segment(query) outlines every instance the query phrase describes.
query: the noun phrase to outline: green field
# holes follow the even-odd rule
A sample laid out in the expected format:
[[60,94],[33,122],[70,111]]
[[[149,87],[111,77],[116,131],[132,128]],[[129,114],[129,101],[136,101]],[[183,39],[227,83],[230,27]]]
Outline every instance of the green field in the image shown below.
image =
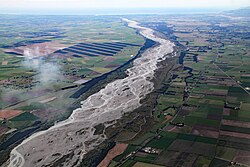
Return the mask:
[[[137,145],[143,148],[146,146],[161,150],[158,154],[146,153],[154,158],[139,157],[135,155],[127,159],[131,162],[134,161],[166,166],[179,166],[183,167],[188,166],[203,167],[228,166],[231,161],[238,165],[246,166],[250,165],[248,159],[250,148],[249,142],[250,102],[250,93],[249,88],[250,79],[249,75],[250,69],[249,57],[250,47],[250,39],[246,38],[250,24],[245,22],[244,19],[236,21],[232,19],[222,20],[217,16],[190,15],[188,16],[148,16],[147,19],[138,16],[138,21],[143,21],[148,26],[157,29],[157,26],[162,27],[158,29],[171,40],[177,41],[186,48],[179,49],[186,55],[181,59],[181,54],[170,74],[175,77],[167,80],[163,82],[160,89],[156,90],[157,96],[157,103],[152,113],[152,118],[154,121],[152,128],[145,130],[145,134],[140,134]],[[155,137],[148,136],[148,140],[146,139],[148,132],[155,133]],[[215,21],[219,25],[224,25],[218,29],[214,26]],[[247,27],[244,31],[240,27],[243,25]],[[197,62],[195,61],[193,55],[197,55]],[[167,116],[171,116],[171,120],[166,120]],[[239,28],[233,28],[228,25],[233,25]],[[223,125],[227,120],[229,125]],[[173,30],[171,35],[168,30]],[[144,141],[149,141],[145,145]],[[180,63],[183,58],[183,64]],[[241,35],[237,32],[241,31]],[[237,120],[237,124],[233,123]]]

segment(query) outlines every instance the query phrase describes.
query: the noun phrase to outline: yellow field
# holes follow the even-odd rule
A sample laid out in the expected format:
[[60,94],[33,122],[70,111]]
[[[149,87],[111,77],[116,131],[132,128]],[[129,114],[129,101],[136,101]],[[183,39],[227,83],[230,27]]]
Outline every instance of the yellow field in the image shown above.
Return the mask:
[[105,73],[110,71],[110,68],[96,67],[92,67],[94,68],[90,68],[90,69],[99,73]]

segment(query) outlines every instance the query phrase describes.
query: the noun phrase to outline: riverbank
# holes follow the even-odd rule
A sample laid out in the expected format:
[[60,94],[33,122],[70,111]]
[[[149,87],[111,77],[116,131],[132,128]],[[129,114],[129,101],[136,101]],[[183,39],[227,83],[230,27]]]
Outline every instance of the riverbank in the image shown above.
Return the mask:
[[82,107],[74,111],[70,117],[70,118],[57,124],[49,129],[35,134],[30,137],[23,142],[12,151],[11,165],[16,166],[18,162],[20,166],[39,166],[49,164],[62,164],[65,166],[70,166],[78,164],[85,154],[107,139],[107,137],[104,133],[100,134],[95,134],[95,127],[100,124],[104,124],[105,128],[104,129],[114,124],[116,120],[121,118],[124,114],[132,111],[141,106],[140,101],[146,97],[146,95],[154,90],[154,84],[150,81],[154,78],[155,70],[158,69],[157,64],[167,58],[167,54],[173,52],[173,44],[166,40],[155,36],[154,31],[148,28],[141,27],[135,22],[128,20],[124,20],[128,22],[130,27],[138,29],[143,36],[159,43],[159,45],[145,51],[140,58],[136,59],[133,63],[133,67],[127,70],[128,77],[109,83],[106,87],[82,102]]
[[[65,116],[63,116],[56,122],[59,122],[68,118],[71,114],[73,110],[78,108],[82,106],[80,106],[80,102],[86,99],[91,95],[97,92],[103,88],[109,83],[112,82],[117,79],[121,79],[126,77],[127,76],[125,73],[126,69],[130,68],[132,64],[133,61],[140,56],[143,51],[157,44],[153,41],[149,39],[145,38],[145,42],[143,46],[140,49],[137,54],[125,63],[120,66],[112,71],[111,71],[93,79],[87,82],[80,88],[81,94],[78,95],[78,99],[72,105],[71,110],[69,110]],[[26,129],[22,131],[12,135],[5,140],[5,141],[1,143],[0,148],[1,154],[0,154],[2,158],[0,161],[0,165],[2,165],[8,158],[8,156],[10,152],[13,148],[19,144],[26,138],[33,134],[35,132],[41,131],[45,130],[54,125],[54,121],[50,121],[52,122],[46,122],[46,124],[40,124],[39,128],[35,125]],[[71,95],[73,98],[73,95],[79,92],[77,91]],[[30,129],[35,129],[31,131]]]
[[[148,129],[152,128],[155,124],[153,116],[153,112],[155,112],[155,108],[157,104],[157,97],[161,94],[162,84],[164,81],[172,77],[170,73],[177,61],[177,57],[171,57],[176,54],[174,53],[169,54],[169,58],[163,61],[158,64],[159,68],[155,73],[155,77],[151,80],[154,84],[154,91],[149,94],[145,98],[140,101],[141,106],[132,112],[124,115],[121,119],[117,120],[115,124],[104,130],[107,136],[107,140],[93,150],[86,154],[81,164],[81,167],[95,167],[105,158],[108,151],[114,147],[116,143],[128,143],[133,140],[137,139],[144,135]],[[146,120],[143,123],[142,120]]]

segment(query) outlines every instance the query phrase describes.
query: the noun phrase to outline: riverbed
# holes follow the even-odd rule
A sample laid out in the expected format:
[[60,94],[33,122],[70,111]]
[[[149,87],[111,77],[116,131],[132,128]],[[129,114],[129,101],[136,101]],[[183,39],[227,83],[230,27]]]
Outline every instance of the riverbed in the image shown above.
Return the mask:
[[81,108],[74,110],[70,117],[66,120],[58,123],[47,130],[36,133],[25,140],[11,151],[10,166],[20,167],[25,166],[39,166],[53,164],[55,165],[59,163],[65,166],[73,166],[79,164],[85,154],[96,147],[106,139],[105,131],[101,134],[95,134],[95,125],[103,124],[107,127],[113,125],[115,121],[121,118],[124,113],[131,112],[141,106],[140,102],[148,94],[154,90],[154,85],[151,81],[153,78],[158,67],[157,64],[167,58],[169,53],[173,52],[174,44],[167,40],[156,36],[154,30],[140,26],[137,22],[126,19],[122,21],[127,22],[129,27],[136,29],[143,36],[158,43],[159,44],[144,51],[140,57],[134,60],[133,66],[126,71],[127,77],[115,81],[108,84],[98,92],[90,96],[85,100],[81,102]]

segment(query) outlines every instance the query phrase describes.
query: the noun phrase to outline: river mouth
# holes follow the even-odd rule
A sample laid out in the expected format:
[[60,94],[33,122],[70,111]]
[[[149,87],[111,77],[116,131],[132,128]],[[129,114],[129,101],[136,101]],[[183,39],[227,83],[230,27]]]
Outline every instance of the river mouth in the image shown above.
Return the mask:
[[103,124],[105,128],[112,125],[126,113],[130,112],[141,106],[140,101],[146,97],[146,95],[154,90],[154,83],[150,81],[154,78],[155,71],[158,69],[157,64],[166,59],[168,54],[173,52],[173,44],[169,41],[165,39],[157,37],[152,29],[139,26],[137,22],[124,19],[125,22],[127,22],[129,27],[137,29],[144,37],[159,43],[160,44],[144,51],[140,57],[134,60],[133,66],[126,71],[127,76],[123,79],[119,79],[106,85],[107,86],[98,92],[92,95],[85,100],[81,102],[81,108],[74,110],[72,114],[68,119],[53,126],[47,130],[36,133],[25,140],[11,152],[10,166],[34,166],[51,165],[56,164],[63,159],[62,165],[66,166],[70,166],[78,164],[79,160],[81,160],[86,153],[92,150],[106,139],[105,132],[96,134],[96,125]]

